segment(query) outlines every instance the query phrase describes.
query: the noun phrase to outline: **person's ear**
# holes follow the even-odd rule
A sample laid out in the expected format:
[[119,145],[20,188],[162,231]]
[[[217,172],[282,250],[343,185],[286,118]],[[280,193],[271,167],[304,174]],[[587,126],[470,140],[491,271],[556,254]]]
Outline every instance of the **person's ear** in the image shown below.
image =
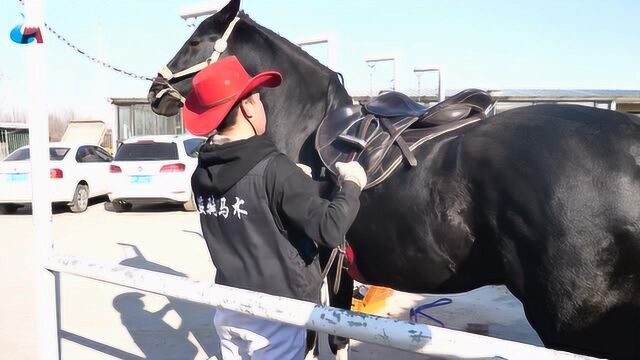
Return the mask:
[[240,108],[242,112],[242,113],[247,119],[251,119],[254,115],[255,111],[253,102],[250,97],[245,99],[241,100],[240,104]]

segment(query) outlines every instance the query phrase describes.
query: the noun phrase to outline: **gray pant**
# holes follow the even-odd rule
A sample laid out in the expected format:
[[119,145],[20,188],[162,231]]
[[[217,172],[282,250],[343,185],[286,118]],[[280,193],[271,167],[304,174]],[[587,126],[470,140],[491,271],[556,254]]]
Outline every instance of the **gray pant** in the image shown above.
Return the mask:
[[301,327],[265,320],[223,309],[217,309],[214,318],[214,322],[220,341],[222,356],[223,360],[244,360],[248,359],[261,360],[304,360],[306,341],[306,330]]

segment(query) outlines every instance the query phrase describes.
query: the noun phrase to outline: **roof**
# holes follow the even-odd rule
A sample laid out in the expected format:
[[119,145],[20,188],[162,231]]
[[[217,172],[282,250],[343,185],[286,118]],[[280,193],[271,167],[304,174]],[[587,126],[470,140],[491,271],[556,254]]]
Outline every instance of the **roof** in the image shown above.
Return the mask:
[[9,129],[27,129],[29,128],[29,124],[25,123],[12,123],[0,122],[0,128]]
[[151,135],[137,136],[131,137],[123,141],[123,143],[134,143],[140,141],[170,142],[177,141],[195,138],[206,139],[202,137],[189,134],[180,134],[178,135]]
[[[621,104],[640,104],[640,90],[600,90],[570,89],[505,89],[503,90],[487,90],[496,101],[511,102],[581,102],[585,101],[610,102],[615,101]],[[429,89],[422,89],[420,92],[419,101],[426,102],[433,102],[437,101],[437,93],[435,89],[431,88]],[[402,92],[413,98],[418,98],[418,93],[417,89],[403,89]],[[354,101],[366,101],[370,99],[369,93],[362,95],[353,95]],[[463,89],[450,89],[445,92],[447,97],[453,96]]]
[[[93,144],[87,143],[80,143],[60,142],[50,142],[49,147],[71,148],[76,148],[82,146],[88,145],[89,146],[96,146],[101,147],[101,146]],[[29,144],[24,146],[23,146],[18,149],[26,148],[30,148]]]
[[640,90],[619,90],[597,89],[513,89],[507,89],[503,90],[491,90],[490,93],[495,97],[531,98],[547,98],[551,99],[562,98],[585,99],[592,99],[613,100],[621,98],[633,98],[640,99]]
[[137,98],[125,97],[123,98],[112,98],[110,99],[112,104],[117,105],[125,105],[144,104],[149,104],[149,101],[145,98]]

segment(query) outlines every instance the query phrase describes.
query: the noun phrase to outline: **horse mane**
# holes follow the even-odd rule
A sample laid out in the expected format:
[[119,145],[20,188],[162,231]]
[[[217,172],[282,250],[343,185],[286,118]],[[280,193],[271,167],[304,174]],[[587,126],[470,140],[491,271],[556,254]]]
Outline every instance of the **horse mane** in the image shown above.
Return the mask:
[[274,43],[284,48],[299,61],[303,62],[329,76],[332,81],[336,81],[340,84],[343,83],[339,80],[342,75],[330,69],[301,48],[279,34],[259,24],[246,13],[242,9],[237,16],[249,25],[252,26],[267,37],[275,40]]

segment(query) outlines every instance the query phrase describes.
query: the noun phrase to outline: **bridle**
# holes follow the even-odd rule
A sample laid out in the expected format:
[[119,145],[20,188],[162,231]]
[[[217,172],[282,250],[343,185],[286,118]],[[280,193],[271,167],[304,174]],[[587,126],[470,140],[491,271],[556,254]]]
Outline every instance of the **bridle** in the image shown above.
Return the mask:
[[214,49],[211,55],[206,60],[174,74],[166,65],[158,71],[159,77],[155,80],[164,80],[166,87],[164,88],[155,95],[155,99],[159,99],[166,94],[171,96],[183,103],[185,102],[185,96],[172,85],[176,80],[192,74],[197,73],[205,68],[209,65],[218,61],[221,55],[227,48],[228,44],[227,42],[240,18],[236,16],[230,23],[221,38],[216,41],[214,45]]

